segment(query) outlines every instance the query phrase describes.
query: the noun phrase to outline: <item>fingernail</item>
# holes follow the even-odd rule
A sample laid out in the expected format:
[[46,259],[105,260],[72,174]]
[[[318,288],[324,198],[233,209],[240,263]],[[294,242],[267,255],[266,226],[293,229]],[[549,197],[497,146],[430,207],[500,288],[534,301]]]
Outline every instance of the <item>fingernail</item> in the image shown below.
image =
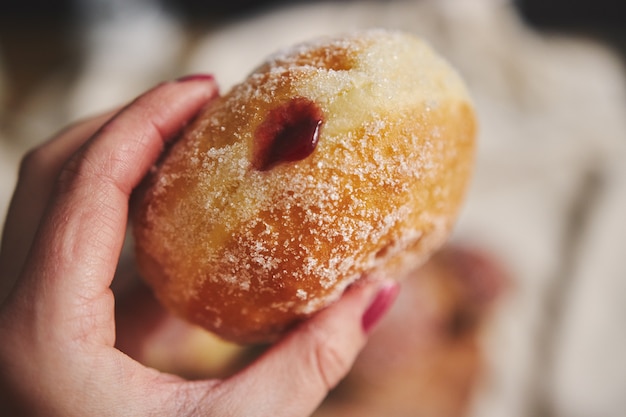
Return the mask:
[[209,81],[214,80],[214,76],[210,74],[190,74],[192,75],[187,75],[176,79],[177,82],[196,81]]
[[393,304],[399,292],[399,284],[396,282],[390,282],[385,284],[381,287],[362,317],[362,328],[365,333],[370,333],[374,326],[378,323]]

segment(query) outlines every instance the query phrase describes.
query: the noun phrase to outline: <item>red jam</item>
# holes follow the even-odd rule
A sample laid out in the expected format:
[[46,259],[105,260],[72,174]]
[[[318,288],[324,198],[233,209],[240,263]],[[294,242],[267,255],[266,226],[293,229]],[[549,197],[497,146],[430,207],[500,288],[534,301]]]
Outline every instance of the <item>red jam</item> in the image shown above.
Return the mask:
[[270,111],[266,119],[257,129],[255,133],[255,144],[253,164],[255,168],[261,171],[266,171],[281,163],[298,161],[306,158],[314,151],[317,145],[321,126],[323,122],[323,114],[319,106],[312,101],[302,97],[297,97],[284,104]]

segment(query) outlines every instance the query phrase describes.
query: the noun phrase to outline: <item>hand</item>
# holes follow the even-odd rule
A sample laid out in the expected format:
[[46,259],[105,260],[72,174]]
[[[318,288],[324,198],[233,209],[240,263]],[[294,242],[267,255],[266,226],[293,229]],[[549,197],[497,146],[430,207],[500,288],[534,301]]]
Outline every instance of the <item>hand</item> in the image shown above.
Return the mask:
[[311,414],[328,392],[347,372],[366,340],[368,331],[389,307],[397,291],[396,284],[371,282],[353,286],[338,302],[299,326],[243,371],[225,380],[187,381],[177,376],[158,372],[133,359],[116,347],[116,328],[125,324],[115,320],[114,307],[115,295],[111,289],[126,231],[130,195],[157,159],[165,144],[217,94],[215,85],[209,77],[193,77],[159,85],[119,111],[84,121],[69,128],[27,155],[22,164],[18,183],[6,221],[0,255],[0,409],[12,415],[44,416],[305,416]]

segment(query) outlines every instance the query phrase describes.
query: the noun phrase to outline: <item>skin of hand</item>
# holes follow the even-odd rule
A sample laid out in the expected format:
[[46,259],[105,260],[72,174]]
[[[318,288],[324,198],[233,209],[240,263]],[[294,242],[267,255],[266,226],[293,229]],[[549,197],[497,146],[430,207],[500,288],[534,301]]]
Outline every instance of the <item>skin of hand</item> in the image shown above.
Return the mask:
[[190,381],[149,368],[120,350],[117,339],[126,322],[115,315],[116,294],[111,288],[126,234],[130,196],[168,143],[208,103],[217,96],[217,88],[211,76],[194,76],[160,84],[122,109],[75,124],[26,155],[20,168],[19,178],[5,224],[0,255],[0,410],[12,416],[306,416],[311,414],[327,394],[346,374],[366,341],[368,333],[390,307],[399,288],[393,281],[367,282],[352,286],[339,301],[298,326],[242,371],[226,379]]

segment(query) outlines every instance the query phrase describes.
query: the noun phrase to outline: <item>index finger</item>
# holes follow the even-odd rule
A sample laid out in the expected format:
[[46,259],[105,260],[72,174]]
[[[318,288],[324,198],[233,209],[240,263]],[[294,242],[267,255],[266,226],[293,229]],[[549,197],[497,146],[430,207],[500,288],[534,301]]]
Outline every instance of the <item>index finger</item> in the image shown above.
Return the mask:
[[0,281],[0,303],[5,299],[21,270],[44,211],[55,181],[62,166],[103,124],[113,116],[113,111],[78,122],[65,129],[48,141],[32,150],[22,158],[17,185],[8,210],[0,246],[0,270],[2,274]]
[[[71,322],[76,315],[91,315],[94,311],[76,311],[87,308],[89,302],[107,293],[113,276],[124,239],[130,195],[156,160],[166,141],[173,137],[217,92],[215,84],[205,79],[194,79],[188,81],[161,84],[137,99],[101,128],[88,143],[79,150],[64,167],[57,181],[57,186],[34,243],[22,278],[17,287],[27,290],[29,300],[34,301],[44,310],[46,303],[64,305],[64,312],[58,320]],[[112,306],[104,305],[105,315],[112,314]]]

